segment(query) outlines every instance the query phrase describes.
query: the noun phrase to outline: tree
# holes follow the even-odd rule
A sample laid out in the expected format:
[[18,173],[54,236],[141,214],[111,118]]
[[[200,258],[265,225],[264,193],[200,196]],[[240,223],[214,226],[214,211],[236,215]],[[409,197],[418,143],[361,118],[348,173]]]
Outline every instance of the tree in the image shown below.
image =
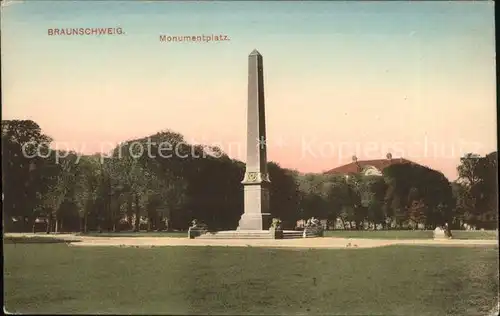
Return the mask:
[[326,217],[329,223],[328,227],[329,226],[335,227],[335,223],[341,212],[342,208],[345,203],[344,191],[344,183],[341,181],[337,181],[333,182],[330,182],[330,186],[329,184],[326,195],[326,209],[327,207]]
[[[43,134],[39,126],[34,121],[2,121],[2,169],[4,218],[7,229],[13,229],[12,217],[22,224],[19,229],[32,229],[37,216],[46,215],[49,222],[48,231],[52,231],[52,223],[55,218],[55,230],[59,231],[63,224],[78,226],[83,231],[104,227],[116,231],[127,226],[137,231],[141,228],[141,218],[147,218],[148,230],[164,228],[164,221],[168,219],[168,228],[186,229],[194,218],[206,223],[214,230],[226,230],[235,229],[243,212],[243,187],[241,183],[245,170],[245,163],[229,158],[220,148],[188,144],[180,134],[167,130],[142,138],[126,141],[115,148],[108,157],[59,152],[50,149],[51,138]],[[369,226],[395,222],[401,227],[409,224],[413,226],[424,222],[428,228],[448,222],[457,223],[464,221],[484,228],[496,226],[498,207],[497,152],[482,157],[474,154],[464,156],[459,167],[459,180],[451,185],[442,173],[414,164],[394,164],[383,170],[383,177],[354,174],[346,176],[319,174],[301,174],[296,171],[283,168],[271,161],[268,165],[270,176],[270,203],[272,216],[281,218],[285,226],[293,228],[298,218],[306,219],[312,217],[326,219],[329,226],[340,217],[344,221],[345,227],[355,225],[359,230],[368,222]]]
[[383,177],[377,176],[365,176],[362,180],[362,186],[361,203],[366,209],[367,215],[366,213],[367,220],[373,224],[375,230],[377,225],[385,225],[385,218],[383,210],[384,199],[387,187]]
[[366,218],[367,214],[367,210],[361,202],[361,197],[362,189],[361,185],[362,177],[356,175],[344,176],[319,174],[296,175],[299,185],[301,200],[301,214],[303,219],[313,217],[327,219],[329,226],[333,226],[338,217],[343,221],[344,227],[348,225],[352,227],[351,223],[355,222],[359,230],[361,224]]
[[498,157],[497,152],[493,152],[483,157],[470,153],[461,158],[461,163],[457,168],[459,174],[459,178],[455,187],[456,206],[463,214],[466,221],[472,224],[488,228],[492,228],[496,227],[498,210]]
[[2,134],[2,166],[3,220],[7,219],[5,228],[10,229],[13,217],[17,217],[21,223],[25,224],[29,227],[34,222],[41,205],[40,199],[44,184],[42,179],[43,175],[42,168],[47,159],[42,158],[40,154],[47,154],[52,139],[48,136],[42,133],[40,126],[31,120],[5,120],[1,122]]
[[434,227],[437,225],[441,225],[452,220],[453,195],[449,181],[443,174],[439,172],[426,167],[414,164],[394,164],[384,169],[384,177],[388,187],[386,193],[384,206],[387,217],[392,217],[400,227],[409,221],[411,217],[415,218],[416,210],[425,212],[418,218],[425,219],[427,227]]
[[58,233],[60,214],[60,208],[68,193],[71,189],[69,188],[73,185],[73,181],[75,174],[77,157],[75,153],[52,152],[53,159],[48,160],[45,165],[43,170],[47,188],[42,197],[44,213],[47,218],[47,233],[50,233],[52,229],[52,222],[55,218],[55,232]]
[[460,159],[461,164],[457,168],[458,173],[460,181],[471,187],[472,187],[481,181],[482,171],[484,170],[480,170],[485,166],[482,163],[482,159],[478,154],[469,153]]
[[366,207],[362,203],[362,199],[365,192],[363,184],[363,176],[359,174],[353,174],[346,177],[347,189],[347,195],[346,204],[344,205],[346,217],[350,223],[354,222],[357,230],[362,229],[362,223],[365,219],[367,215],[367,211]]
[[76,174],[76,183],[77,187],[76,194],[76,202],[80,209],[81,225],[81,231],[85,233],[88,231],[89,215],[95,205],[98,198],[98,191],[103,179],[103,171],[100,165],[100,158],[97,154],[92,156],[81,156]]
[[326,190],[325,182],[326,176],[315,174],[296,174],[296,180],[299,191],[299,217],[304,220],[314,217],[319,218],[325,218],[326,216],[328,207],[325,198]]
[[[145,138],[127,141],[121,144],[114,149],[108,163],[108,172],[115,202],[112,208],[114,211],[122,205],[121,201],[126,202],[127,217],[135,232],[139,230],[142,214],[148,218],[148,229],[160,227],[164,217],[171,217],[181,205],[185,203],[186,179],[191,171],[196,169],[196,165],[189,169],[190,159],[183,159],[182,157],[188,158],[192,148],[185,143],[181,135],[170,131],[164,131]],[[171,152],[162,152],[161,146],[167,144]],[[132,217],[136,218],[132,224]],[[189,220],[185,219],[186,225]]]
[[418,227],[418,224],[425,223],[425,217],[427,212],[425,203],[423,199],[420,195],[418,188],[412,187],[408,194],[408,218],[413,227],[414,228]]
[[296,223],[300,216],[299,212],[300,194],[298,185],[291,170],[283,169],[277,163],[271,162],[268,165],[268,170],[271,183],[270,184],[270,211],[273,218],[280,218],[282,222],[282,226],[287,229],[295,229]]

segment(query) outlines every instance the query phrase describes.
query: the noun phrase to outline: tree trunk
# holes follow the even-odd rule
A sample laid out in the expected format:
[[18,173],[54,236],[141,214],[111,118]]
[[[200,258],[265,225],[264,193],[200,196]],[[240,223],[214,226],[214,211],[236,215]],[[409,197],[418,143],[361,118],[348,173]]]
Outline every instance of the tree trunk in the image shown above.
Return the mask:
[[110,209],[110,222],[108,226],[108,231],[111,230],[112,232],[116,232],[117,227],[116,223],[117,221],[116,219],[117,217],[115,213],[116,208],[113,206],[111,206]]
[[85,211],[84,216],[84,223],[83,232],[86,233],[87,233],[88,225],[88,213],[89,212]]
[[37,216],[33,215],[28,218],[28,227],[31,228],[33,234],[34,232],[35,234],[35,227],[36,217]]
[[47,219],[46,234],[50,234],[51,230],[52,220],[52,215],[53,214],[49,213]]
[[55,220],[55,232],[57,235],[59,228],[59,219],[56,213]]
[[139,199],[139,195],[137,194],[135,194],[135,219],[134,232],[139,232],[140,228],[140,214]]
[[156,225],[156,231],[160,231],[163,230],[163,219],[160,214],[160,216],[157,218]]
[[132,200],[132,196],[133,195],[129,194],[127,200],[127,220],[131,229],[132,225],[133,227],[132,218],[133,212],[132,205],[133,201]]
[[[117,230],[117,217],[115,213],[116,208],[112,207],[111,210],[111,228],[113,232],[116,232]],[[118,208],[119,210],[119,205]]]
[[110,201],[109,209],[110,211],[110,225],[108,225],[108,231],[111,230],[114,232],[116,232],[116,217],[115,210],[120,208],[120,204],[118,202],[118,206],[113,205]]

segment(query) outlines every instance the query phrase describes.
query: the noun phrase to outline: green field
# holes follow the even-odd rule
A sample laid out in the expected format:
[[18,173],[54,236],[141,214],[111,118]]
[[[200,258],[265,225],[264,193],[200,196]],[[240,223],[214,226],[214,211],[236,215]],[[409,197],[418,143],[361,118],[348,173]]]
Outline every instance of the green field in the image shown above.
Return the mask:
[[369,230],[336,230],[332,231],[324,231],[324,237],[354,238],[384,239],[433,239],[433,231],[411,230],[381,230],[377,231]]
[[257,248],[201,247],[159,247],[150,249],[103,247],[70,247],[65,244],[4,244],[4,265],[5,273],[4,294],[6,311],[20,313],[67,313],[188,314],[283,314],[323,314],[436,315],[470,315],[485,314],[493,307],[498,292],[497,247],[442,247],[402,246],[349,250],[281,250]]
[[[64,240],[52,237],[48,238],[49,237],[32,236],[34,237],[14,237],[8,236],[10,237],[4,237],[4,244],[15,244],[13,245],[21,244],[19,245],[28,244],[46,244],[63,243],[67,243],[69,242]],[[77,240],[72,240],[72,242],[77,242]]]
[[[433,239],[433,231],[427,230],[382,230],[378,231],[368,230],[364,231],[348,230],[337,230],[333,231],[325,231],[325,237],[354,238],[387,239]],[[104,233],[93,232],[85,234],[81,234],[82,236],[105,237],[174,237],[187,238],[187,232],[178,231],[174,232],[134,232],[128,231],[115,233],[111,232],[102,232]],[[454,239],[490,239],[488,240],[498,239],[497,231],[462,231],[456,230],[452,232]]]
[[496,231],[490,230],[488,231],[452,231],[453,238],[458,239],[490,239],[488,240],[498,239],[498,232]]
[[101,237],[181,237],[188,238],[188,231],[160,232],[148,232],[142,231],[140,232],[126,231],[123,232],[101,232],[103,233],[95,232],[91,232],[84,234],[82,233],[78,235],[84,236]]
[[[382,230],[378,231],[368,230],[364,231],[348,230],[337,230],[333,231],[325,231],[325,237],[354,238],[386,239],[433,239],[433,231],[427,230]],[[454,230],[452,233],[454,239],[487,239],[492,240],[498,238],[497,231],[464,231]]]

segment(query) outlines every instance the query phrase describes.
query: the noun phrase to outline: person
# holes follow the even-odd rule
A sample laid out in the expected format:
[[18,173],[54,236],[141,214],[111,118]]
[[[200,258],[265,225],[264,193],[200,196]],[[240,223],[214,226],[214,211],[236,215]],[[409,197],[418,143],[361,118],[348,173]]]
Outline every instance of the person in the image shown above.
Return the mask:
[[445,224],[445,234],[448,238],[452,238],[452,236],[451,231],[447,222]]

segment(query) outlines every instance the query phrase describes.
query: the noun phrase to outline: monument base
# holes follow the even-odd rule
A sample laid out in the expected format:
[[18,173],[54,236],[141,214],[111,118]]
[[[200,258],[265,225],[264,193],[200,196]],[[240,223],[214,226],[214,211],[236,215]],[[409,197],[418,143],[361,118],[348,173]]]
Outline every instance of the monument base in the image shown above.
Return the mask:
[[237,231],[241,230],[252,231],[252,230],[259,231],[263,230],[265,231],[269,229],[271,225],[271,213],[254,213],[256,214],[248,213],[244,213],[241,217],[238,226]]

